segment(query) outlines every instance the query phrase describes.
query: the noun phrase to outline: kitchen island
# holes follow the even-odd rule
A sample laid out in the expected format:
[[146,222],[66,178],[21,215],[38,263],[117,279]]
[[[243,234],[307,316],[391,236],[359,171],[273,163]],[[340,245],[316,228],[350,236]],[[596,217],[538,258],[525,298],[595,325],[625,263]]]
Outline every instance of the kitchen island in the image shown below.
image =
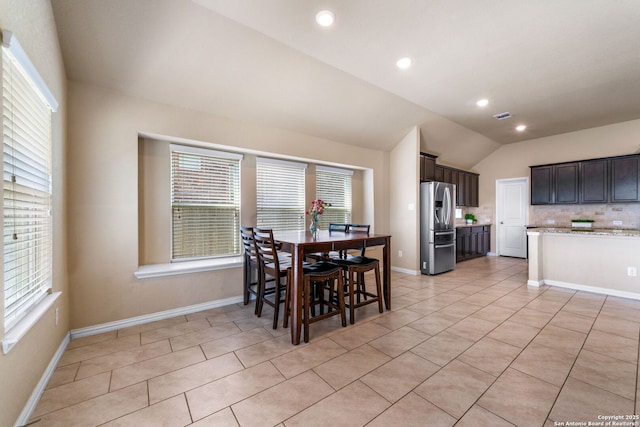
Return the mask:
[[628,298],[640,299],[640,277],[638,273],[640,266],[640,230],[620,229],[607,229],[579,230],[568,228],[536,228],[528,230],[529,264],[529,276],[528,285],[539,286],[543,284],[617,296]]

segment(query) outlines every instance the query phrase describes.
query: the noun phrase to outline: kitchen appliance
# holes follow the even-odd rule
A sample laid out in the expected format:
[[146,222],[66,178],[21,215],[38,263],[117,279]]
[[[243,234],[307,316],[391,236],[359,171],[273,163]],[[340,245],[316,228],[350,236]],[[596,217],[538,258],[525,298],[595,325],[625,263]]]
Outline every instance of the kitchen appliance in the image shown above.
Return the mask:
[[455,197],[456,187],[452,184],[440,182],[422,182],[420,188],[421,203],[420,220],[420,262],[422,274],[434,275],[454,269],[456,260],[456,239],[454,223],[455,211]]

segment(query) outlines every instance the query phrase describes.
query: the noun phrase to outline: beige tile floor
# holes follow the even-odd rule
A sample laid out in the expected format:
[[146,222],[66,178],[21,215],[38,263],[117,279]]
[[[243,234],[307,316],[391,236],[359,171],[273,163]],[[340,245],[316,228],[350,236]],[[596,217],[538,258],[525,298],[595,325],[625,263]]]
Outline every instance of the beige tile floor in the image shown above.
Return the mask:
[[261,318],[254,317],[253,306],[233,305],[71,341],[33,415],[33,426],[390,426],[555,426],[581,421],[599,421],[599,416],[617,415],[630,416],[638,412],[638,343],[640,331],[640,301],[547,287],[526,287],[527,261],[500,257],[486,257],[459,263],[455,271],[437,276],[414,276],[392,272],[393,310],[379,314],[374,304],[356,310],[357,323],[342,329],[336,317],[312,325],[310,343],[292,347],[288,329],[271,329],[270,312]]

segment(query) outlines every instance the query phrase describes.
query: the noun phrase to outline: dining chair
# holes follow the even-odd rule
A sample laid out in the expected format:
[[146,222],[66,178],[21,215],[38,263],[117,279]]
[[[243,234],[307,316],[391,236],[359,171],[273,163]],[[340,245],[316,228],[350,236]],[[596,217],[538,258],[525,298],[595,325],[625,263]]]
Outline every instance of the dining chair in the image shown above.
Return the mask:
[[[344,296],[344,279],[343,268],[339,265],[324,261],[320,261],[312,264],[304,264],[303,269],[302,298],[303,310],[302,318],[303,326],[303,336],[304,342],[309,342],[309,324],[340,314],[342,327],[346,327],[346,310]],[[288,327],[288,319],[291,313],[292,287],[288,286],[286,292],[285,313],[283,326]],[[287,283],[293,283],[293,268],[288,268],[287,273]],[[315,307],[319,307],[318,314],[316,314]]]
[[241,226],[240,233],[244,251],[243,274],[243,283],[244,305],[248,305],[252,294],[256,300],[256,304],[254,312],[257,314],[258,309],[259,287],[259,279],[258,275],[259,265],[259,261],[254,242],[253,233],[253,227]]
[[[331,257],[331,261],[343,267],[349,301],[348,305],[350,314],[350,323],[353,324],[355,320],[354,313],[355,308],[377,302],[379,308],[379,312],[383,313],[383,301],[382,286],[380,276],[379,259],[367,257],[365,255],[366,246],[360,249],[360,255],[351,255],[345,250],[339,250],[339,257]],[[376,283],[376,295],[366,289],[365,278],[365,273],[374,271]],[[347,224],[347,233],[360,233],[369,234],[370,226],[362,224]]]
[[[253,228],[253,237],[256,253],[258,257],[258,290],[256,314],[260,318],[264,303],[274,308],[273,329],[277,329],[280,304],[285,301],[287,282],[283,280],[287,278],[287,270],[291,265],[290,259],[279,257],[277,248],[277,244],[273,237],[273,232],[271,229]],[[266,285],[271,282],[272,286]]]
[[[309,253],[305,255],[306,258],[315,261],[327,260],[334,256],[340,255],[336,252],[332,251],[333,252],[325,252]],[[330,234],[334,232],[346,233],[347,231],[348,224],[342,223],[329,223],[328,230]]]

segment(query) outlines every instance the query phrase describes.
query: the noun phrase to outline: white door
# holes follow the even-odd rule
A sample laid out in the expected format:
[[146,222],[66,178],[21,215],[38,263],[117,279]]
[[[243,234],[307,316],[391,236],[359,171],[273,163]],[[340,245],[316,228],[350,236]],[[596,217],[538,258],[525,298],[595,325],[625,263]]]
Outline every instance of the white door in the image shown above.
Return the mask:
[[497,208],[497,225],[496,232],[498,247],[498,255],[525,258],[527,257],[527,250],[526,227],[528,213],[528,187],[528,178],[496,180],[497,190],[496,189],[497,196],[496,200]]

